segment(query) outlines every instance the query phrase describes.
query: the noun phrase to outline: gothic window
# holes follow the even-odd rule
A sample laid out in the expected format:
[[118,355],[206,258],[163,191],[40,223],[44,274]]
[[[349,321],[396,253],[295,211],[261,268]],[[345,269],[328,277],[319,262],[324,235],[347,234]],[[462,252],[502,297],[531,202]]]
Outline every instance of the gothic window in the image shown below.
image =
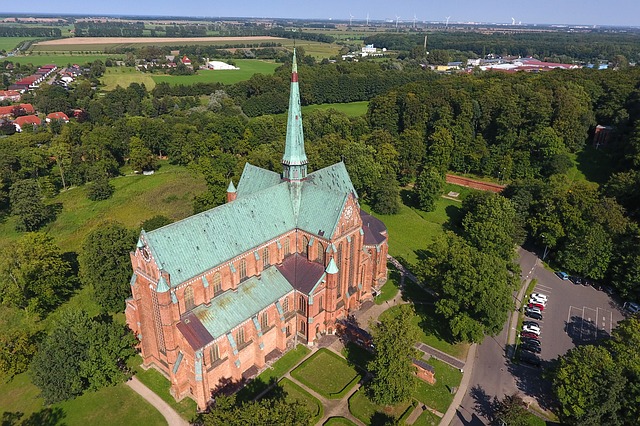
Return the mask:
[[319,296],[318,301],[318,312],[320,312],[324,310],[323,297],[324,296]]
[[349,263],[349,269],[348,286],[354,286],[354,270],[356,261],[355,256],[355,238],[352,237],[350,246]]
[[285,257],[289,255],[290,255],[290,241],[288,237],[284,239],[284,245],[283,243],[284,249],[283,247],[284,255]]
[[289,337],[291,334],[291,329],[289,325],[287,325],[286,328],[286,337]]
[[306,334],[306,322],[303,320],[301,320],[300,323],[300,333],[302,334]]
[[263,264],[263,268],[265,268],[269,266],[270,265],[269,254],[269,249],[268,247],[264,247],[263,249],[262,256]]
[[340,298],[342,294],[341,288],[342,276],[342,244],[339,244],[337,250],[337,263],[338,267],[337,280],[337,295],[336,293],[337,298]]
[[192,287],[188,286],[184,291],[184,295],[185,311],[189,311],[193,309],[195,307],[194,298],[194,292]]
[[283,301],[282,308],[283,306],[283,312],[285,312],[285,313],[289,311],[289,299],[287,298],[286,297]]
[[260,324],[262,329],[266,329],[268,326],[268,314],[266,311],[262,313],[261,318],[261,322]]
[[213,277],[214,295],[216,295],[222,292],[222,289],[221,276],[219,272],[216,272]]
[[244,329],[245,328],[241,327],[237,330],[236,341],[237,345],[239,346],[244,344],[245,342],[245,336]]
[[299,297],[299,306],[298,308],[301,313],[305,315],[306,315],[306,310],[307,306],[305,298],[301,295]]
[[301,251],[304,256],[308,258],[308,254],[309,240],[306,236],[303,236],[302,241],[302,249]]
[[210,349],[211,363],[213,363],[219,360],[220,358],[219,352],[219,348],[217,344],[215,342],[211,347]]
[[322,243],[318,242],[318,244],[317,251],[318,249],[316,261],[321,264],[324,265],[325,265],[325,248]]
[[247,260],[243,259],[239,262],[239,273],[240,281],[242,281],[246,279],[247,277],[247,272],[246,261]]

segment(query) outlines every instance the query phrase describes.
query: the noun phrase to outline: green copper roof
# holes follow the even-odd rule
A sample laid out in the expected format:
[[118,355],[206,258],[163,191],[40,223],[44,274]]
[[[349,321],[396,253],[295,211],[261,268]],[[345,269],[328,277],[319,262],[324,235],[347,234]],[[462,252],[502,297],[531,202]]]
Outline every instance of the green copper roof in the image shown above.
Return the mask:
[[294,289],[276,267],[272,266],[262,272],[260,278],[252,277],[238,286],[237,291],[228,291],[214,298],[209,306],[203,305],[196,308],[193,312],[211,335],[215,339],[225,334],[243,322],[257,314],[268,306],[275,303],[282,297]]
[[146,239],[159,266],[170,274],[171,286],[175,286],[243,253],[294,228],[295,220],[289,199],[287,183],[282,183],[207,211],[147,233]]
[[335,274],[339,272],[339,270],[333,258],[332,256],[325,270],[327,274]]
[[234,185],[232,180],[230,180],[229,187],[228,185],[227,192],[235,193],[236,191],[236,189]]
[[289,104],[285,150],[282,160],[284,167],[306,165],[308,161],[305,152],[300,100],[299,88],[296,59],[294,50],[293,58],[292,73]]
[[237,193],[237,197],[240,198],[281,183],[281,178],[279,174],[271,171],[254,166],[248,163],[246,163],[240,180],[238,184]]

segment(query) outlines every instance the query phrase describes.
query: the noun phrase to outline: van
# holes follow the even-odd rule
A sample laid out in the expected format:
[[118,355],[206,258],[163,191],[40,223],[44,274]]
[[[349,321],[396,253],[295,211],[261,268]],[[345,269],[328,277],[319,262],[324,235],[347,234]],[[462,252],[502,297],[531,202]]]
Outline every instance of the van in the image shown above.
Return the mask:
[[640,312],[640,306],[638,303],[632,302],[626,302],[623,306],[624,310],[631,314],[635,314],[639,312]]

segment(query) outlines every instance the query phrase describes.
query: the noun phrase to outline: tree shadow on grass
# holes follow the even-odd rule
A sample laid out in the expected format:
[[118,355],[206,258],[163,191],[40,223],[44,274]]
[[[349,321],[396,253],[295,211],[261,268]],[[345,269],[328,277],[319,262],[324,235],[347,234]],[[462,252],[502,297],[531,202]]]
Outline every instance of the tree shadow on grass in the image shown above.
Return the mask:
[[52,407],[46,408],[32,414],[23,420],[21,420],[24,415],[22,412],[3,412],[2,417],[2,426],[46,426],[65,425],[62,421],[66,416],[65,412],[60,407]]
[[370,421],[371,426],[392,426],[399,425],[399,420],[395,417],[382,412],[376,412],[371,416]]
[[448,220],[442,225],[443,229],[451,231],[460,236],[462,232],[462,228],[461,226],[464,213],[461,206],[455,205],[449,205],[445,208],[445,212],[448,218]]
[[403,204],[408,207],[413,208],[417,208],[419,207],[417,202],[412,191],[408,189],[401,189],[400,194],[401,199]]

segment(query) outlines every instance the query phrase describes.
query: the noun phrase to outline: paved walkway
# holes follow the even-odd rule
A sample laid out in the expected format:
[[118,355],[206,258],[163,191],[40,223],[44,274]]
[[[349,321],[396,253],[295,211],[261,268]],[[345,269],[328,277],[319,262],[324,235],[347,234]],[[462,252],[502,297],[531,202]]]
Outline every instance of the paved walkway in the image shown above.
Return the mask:
[[169,426],[187,426],[190,424],[186,421],[170,406],[156,394],[147,387],[134,376],[126,383],[132,390],[133,390],[155,407],[165,418]]
[[470,346],[470,347],[468,352],[462,379],[457,391],[452,402],[443,417],[440,423],[441,426],[448,426],[455,416],[456,412],[468,390],[469,385],[475,360],[475,356],[477,347],[477,343]]
[[462,361],[439,350],[425,344],[419,341],[415,346],[416,348],[427,355],[427,356],[436,358],[457,369],[462,370],[466,364],[465,361]]

